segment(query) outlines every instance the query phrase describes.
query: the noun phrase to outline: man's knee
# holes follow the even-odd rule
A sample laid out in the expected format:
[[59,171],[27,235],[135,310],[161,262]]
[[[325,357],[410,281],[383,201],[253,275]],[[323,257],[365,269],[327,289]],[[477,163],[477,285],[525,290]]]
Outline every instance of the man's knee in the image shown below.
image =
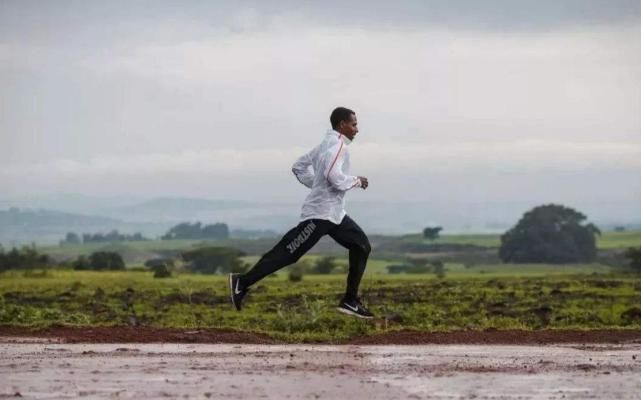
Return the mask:
[[369,241],[366,241],[364,245],[364,251],[366,255],[369,255],[371,252],[371,245]]
[[365,240],[365,241],[356,245],[354,249],[362,253],[366,256],[370,256],[369,255],[371,252],[371,246],[368,240]]

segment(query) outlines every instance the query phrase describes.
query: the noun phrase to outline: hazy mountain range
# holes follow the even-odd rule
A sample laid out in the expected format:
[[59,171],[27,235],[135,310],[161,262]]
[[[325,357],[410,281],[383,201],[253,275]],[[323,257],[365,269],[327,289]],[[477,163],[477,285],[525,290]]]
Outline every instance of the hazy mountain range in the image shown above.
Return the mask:
[[[245,200],[216,200],[195,198],[161,197],[148,199],[131,197],[101,197],[76,194],[58,194],[53,195],[0,199],[0,243],[6,246],[35,242],[39,244],[53,244],[63,238],[67,232],[86,233],[108,232],[115,229],[128,234],[140,232],[146,237],[155,238],[165,233],[169,228],[177,223],[186,221],[208,223],[225,222],[233,229],[272,230],[278,232],[284,232],[297,223],[300,207],[300,203],[267,203]],[[348,212],[369,233],[396,234],[419,232],[427,225],[439,225],[444,227],[443,233],[490,233],[503,232],[514,224],[526,210],[539,204],[528,204],[521,202],[508,202],[500,204],[449,202],[355,202],[348,203]],[[641,215],[638,204],[591,204],[580,206],[565,204],[586,214],[589,220],[605,230],[621,225],[631,228],[641,228]]]

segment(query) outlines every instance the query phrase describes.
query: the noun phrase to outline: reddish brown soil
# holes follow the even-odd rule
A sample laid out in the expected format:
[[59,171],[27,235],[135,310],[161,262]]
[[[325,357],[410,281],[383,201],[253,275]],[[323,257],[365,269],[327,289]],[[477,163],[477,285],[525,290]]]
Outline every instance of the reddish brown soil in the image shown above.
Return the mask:
[[[348,340],[319,342],[329,344],[392,345],[435,344],[497,344],[528,345],[562,343],[641,343],[641,329],[633,330],[540,330],[536,331],[504,330],[433,332],[398,331],[352,338]],[[41,329],[35,329],[20,327],[0,326],[0,337],[32,337],[56,339],[66,343],[235,343],[258,344],[278,344],[283,342],[263,334],[220,329],[200,329],[194,330],[141,327],[52,327]]]
[[534,331],[512,330],[487,330],[484,331],[421,332],[402,331],[373,336],[364,336],[351,339],[349,344],[369,344],[380,345],[403,344],[496,344],[519,345],[529,345],[563,343],[618,343],[641,342],[641,330],[591,330],[587,331],[575,330],[542,330]]
[[34,329],[19,327],[0,327],[0,336],[7,337],[31,337],[59,339],[66,343],[235,343],[258,344],[274,344],[279,342],[268,336],[255,333],[218,329],[199,329],[195,330],[142,327],[124,327],[53,327],[41,329]]

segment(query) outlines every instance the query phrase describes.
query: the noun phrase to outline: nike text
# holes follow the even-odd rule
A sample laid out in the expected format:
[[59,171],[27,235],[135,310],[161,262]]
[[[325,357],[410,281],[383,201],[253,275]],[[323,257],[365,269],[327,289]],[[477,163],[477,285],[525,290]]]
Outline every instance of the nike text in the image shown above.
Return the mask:
[[294,253],[295,250],[299,248],[301,244],[305,243],[305,241],[309,238],[316,227],[313,221],[311,221],[296,238],[290,243],[286,246],[290,253]]

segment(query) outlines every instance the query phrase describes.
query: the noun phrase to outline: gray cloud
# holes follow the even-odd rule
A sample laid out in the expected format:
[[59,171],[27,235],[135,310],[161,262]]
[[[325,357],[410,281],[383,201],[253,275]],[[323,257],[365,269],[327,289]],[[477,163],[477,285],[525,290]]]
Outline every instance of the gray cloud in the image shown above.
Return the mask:
[[[219,31],[243,32],[266,30],[283,20],[297,20],[320,26],[358,27],[376,30],[438,28],[449,29],[486,30],[499,32],[520,31],[546,31],[576,26],[638,23],[641,18],[641,3],[635,0],[487,0],[483,1],[451,0],[349,1],[243,1],[239,2],[219,1],[114,1],[108,2],[75,0],[47,2],[24,1],[3,1],[0,5],[0,35],[4,40],[40,43],[58,42],[78,46],[90,46],[133,36],[171,40],[185,40],[195,30],[203,34]],[[164,31],[154,30],[153,26],[164,26]]]
[[369,196],[384,199],[444,197],[496,201],[507,199],[603,198],[634,203],[641,199],[641,114],[641,3],[630,1],[537,1],[347,3],[227,2],[4,2],[0,3],[0,184],[11,194],[44,191],[78,191],[89,193],[189,194],[216,197],[251,197],[260,192],[286,199],[304,193],[291,179],[289,166],[297,154],[316,143],[327,127],[327,113],[339,103],[357,109],[362,131],[352,150],[356,169],[375,178]]

